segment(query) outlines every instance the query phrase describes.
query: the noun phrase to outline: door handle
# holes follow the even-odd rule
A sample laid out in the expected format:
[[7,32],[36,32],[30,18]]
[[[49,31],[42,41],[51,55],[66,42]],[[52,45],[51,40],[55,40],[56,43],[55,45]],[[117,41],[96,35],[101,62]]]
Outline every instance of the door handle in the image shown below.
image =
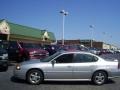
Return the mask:
[[68,66],[68,68],[71,68],[73,66]]

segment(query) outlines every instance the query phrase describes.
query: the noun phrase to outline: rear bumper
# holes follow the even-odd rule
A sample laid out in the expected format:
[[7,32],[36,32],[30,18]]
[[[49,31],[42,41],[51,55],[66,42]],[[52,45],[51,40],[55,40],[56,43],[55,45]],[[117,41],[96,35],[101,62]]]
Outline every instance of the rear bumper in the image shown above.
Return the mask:
[[120,69],[116,70],[113,70],[115,71],[111,72],[108,78],[119,78],[120,76]]

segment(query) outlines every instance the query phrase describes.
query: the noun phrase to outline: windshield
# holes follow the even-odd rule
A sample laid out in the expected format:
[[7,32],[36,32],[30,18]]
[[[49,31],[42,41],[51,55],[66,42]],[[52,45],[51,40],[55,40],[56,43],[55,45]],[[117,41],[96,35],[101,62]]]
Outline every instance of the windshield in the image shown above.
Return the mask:
[[60,52],[56,52],[56,53],[43,59],[42,58],[41,62],[49,62],[50,61],[57,56],[60,55]]
[[22,46],[25,48],[34,48],[37,49],[35,48],[40,49],[41,48],[39,44],[26,43],[25,42]]

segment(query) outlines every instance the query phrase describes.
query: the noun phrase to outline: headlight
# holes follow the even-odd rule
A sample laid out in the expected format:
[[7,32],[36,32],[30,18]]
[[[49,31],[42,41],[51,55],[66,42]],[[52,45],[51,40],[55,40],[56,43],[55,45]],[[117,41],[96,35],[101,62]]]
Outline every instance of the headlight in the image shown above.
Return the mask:
[[20,70],[21,68],[19,64],[16,65],[16,70]]
[[30,52],[30,54],[35,54],[36,52],[37,51],[34,51]]

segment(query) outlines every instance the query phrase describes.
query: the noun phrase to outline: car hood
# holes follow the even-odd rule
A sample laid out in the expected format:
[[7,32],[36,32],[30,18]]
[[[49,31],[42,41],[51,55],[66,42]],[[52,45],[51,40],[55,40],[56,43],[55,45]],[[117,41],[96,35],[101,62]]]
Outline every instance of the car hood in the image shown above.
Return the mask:
[[27,51],[31,52],[35,51],[40,52],[48,52],[46,50],[34,48],[35,49],[31,48],[26,48]]

